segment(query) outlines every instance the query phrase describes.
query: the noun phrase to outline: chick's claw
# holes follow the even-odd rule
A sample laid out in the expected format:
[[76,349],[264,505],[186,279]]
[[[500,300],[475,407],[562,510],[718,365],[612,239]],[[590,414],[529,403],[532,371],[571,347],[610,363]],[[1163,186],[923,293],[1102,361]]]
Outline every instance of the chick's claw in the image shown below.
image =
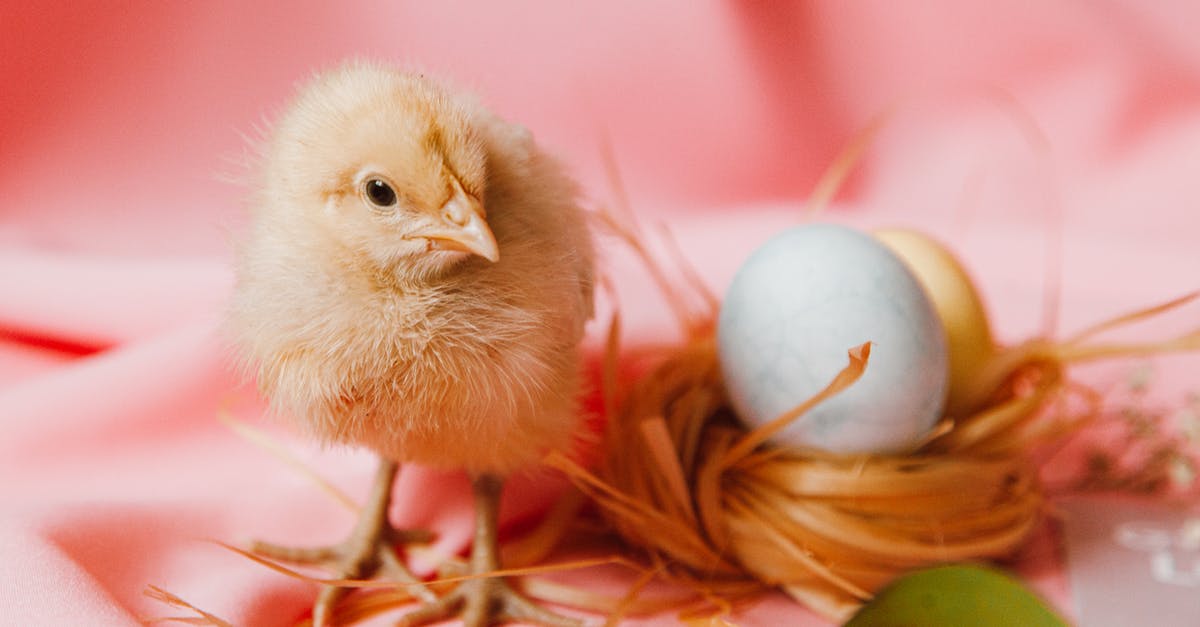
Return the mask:
[[582,627],[583,621],[554,613],[536,604],[514,590],[502,579],[485,578],[465,581],[446,596],[425,605],[403,616],[396,627],[415,627],[445,621],[460,615],[466,627],[483,627],[489,624],[511,622],[541,625],[552,627]]
[[[409,627],[438,622],[460,616],[467,627],[481,627],[497,622],[515,622],[539,624],[554,627],[581,627],[581,621],[556,614],[536,604],[513,590],[505,580],[499,578],[481,577],[465,580],[447,595],[404,616],[398,624],[402,627]],[[503,480],[496,475],[482,474],[472,480],[475,503],[476,528],[469,569],[475,575],[481,576],[499,569],[499,554],[497,530],[499,505]]]
[[[360,579],[376,576],[407,586],[409,592],[416,598],[426,602],[434,602],[438,599],[401,561],[395,550],[396,545],[428,543],[434,538],[433,533],[423,530],[397,530],[388,522],[387,511],[397,466],[394,461],[382,460],[368,500],[351,535],[339,545],[307,548],[290,547],[261,542],[252,543],[252,551],[263,556],[292,563],[332,568],[337,579]],[[317,627],[328,626],[338,601],[352,589],[338,586],[323,586],[313,609],[313,624]]]

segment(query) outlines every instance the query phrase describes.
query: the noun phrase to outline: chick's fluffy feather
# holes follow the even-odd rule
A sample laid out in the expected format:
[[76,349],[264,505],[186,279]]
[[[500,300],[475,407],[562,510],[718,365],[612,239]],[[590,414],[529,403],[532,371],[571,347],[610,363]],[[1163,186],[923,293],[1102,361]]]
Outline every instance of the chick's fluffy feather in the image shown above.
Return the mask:
[[[539,150],[526,132],[493,116],[473,100],[424,77],[357,63],[315,78],[280,119],[266,151],[251,230],[238,251],[237,281],[230,319],[236,342],[274,408],[325,441],[363,445],[395,460],[504,474],[537,460],[549,449],[565,446],[576,425],[579,355],[583,326],[592,313],[592,243],[575,187],[554,160]],[[403,249],[405,228],[445,200],[445,177],[452,175],[481,200],[501,253],[496,263],[462,253]],[[379,168],[391,177],[406,209],[394,217],[375,214],[356,194],[353,177],[364,168]]]

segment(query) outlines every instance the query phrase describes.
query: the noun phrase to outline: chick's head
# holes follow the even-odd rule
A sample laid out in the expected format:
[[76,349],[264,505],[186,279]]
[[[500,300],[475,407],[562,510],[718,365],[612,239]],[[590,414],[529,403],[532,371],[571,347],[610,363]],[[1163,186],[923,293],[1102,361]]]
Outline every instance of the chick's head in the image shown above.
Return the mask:
[[266,154],[263,206],[279,220],[303,222],[385,270],[400,268],[421,273],[439,273],[474,255],[494,262],[500,257],[497,242],[489,226],[483,201],[487,174],[485,146],[474,125],[479,109],[474,103],[421,76],[360,64],[321,75],[303,89],[292,106],[281,119]]

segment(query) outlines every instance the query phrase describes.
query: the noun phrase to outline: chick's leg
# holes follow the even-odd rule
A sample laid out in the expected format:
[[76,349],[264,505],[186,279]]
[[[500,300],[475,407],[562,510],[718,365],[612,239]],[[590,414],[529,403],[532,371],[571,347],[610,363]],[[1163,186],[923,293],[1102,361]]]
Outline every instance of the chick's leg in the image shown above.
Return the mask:
[[[556,614],[538,605],[515,591],[502,578],[485,577],[465,581],[447,595],[402,617],[397,627],[410,627],[443,621],[460,614],[466,627],[481,627],[497,622],[514,622],[538,624],[554,627],[581,627],[581,621]],[[502,481],[498,476],[484,474],[473,479],[476,511],[476,528],[470,563],[471,574],[482,575],[499,569],[499,551],[497,534],[499,505]]]
[[[398,464],[382,458],[368,499],[360,513],[358,521],[351,535],[339,545],[309,548],[288,547],[261,542],[252,543],[252,551],[279,560],[295,563],[328,566],[336,570],[338,579],[359,579],[379,574],[389,579],[409,584],[410,592],[426,602],[437,599],[402,563],[395,551],[395,544],[419,543],[431,541],[433,535],[423,530],[398,530],[392,527],[388,519],[390,499]],[[313,607],[313,624],[317,627],[329,625],[336,603],[351,589],[335,586],[323,586]]]

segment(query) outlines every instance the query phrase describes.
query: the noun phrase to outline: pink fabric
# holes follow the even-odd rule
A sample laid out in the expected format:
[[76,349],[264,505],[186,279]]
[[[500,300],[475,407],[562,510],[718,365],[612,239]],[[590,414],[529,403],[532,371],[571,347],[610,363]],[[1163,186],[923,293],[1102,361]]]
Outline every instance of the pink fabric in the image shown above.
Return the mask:
[[[1059,266],[1060,328],[1066,330],[1197,288],[1200,142],[1200,6],[1189,2],[1026,3],[1019,9],[955,0],[777,3],[693,2],[324,3],[120,2],[0,3],[0,560],[0,623],[16,625],[123,625],[176,612],[141,595],[146,584],[157,584],[238,625],[290,625],[307,612],[314,590],[200,540],[334,541],[349,529],[351,517],[302,478],[218,422],[223,410],[269,431],[335,484],[361,498],[374,462],[362,451],[323,451],[260,418],[261,404],[229,374],[217,326],[230,283],[228,233],[239,226],[244,189],[223,179],[242,171],[243,137],[280,106],[297,79],[354,54],[411,62],[478,90],[497,111],[522,123],[567,160],[597,202],[610,200],[598,147],[606,136],[620,164],[630,196],[647,224],[663,219],[711,285],[721,289],[746,253],[769,234],[800,219],[802,201],[841,146],[876,114],[892,106],[895,113],[843,192],[833,216],[866,226],[911,225],[950,239],[979,280],[1001,339],[1017,340],[1042,331],[1043,277]],[[403,470],[393,514],[397,522],[431,526],[442,534],[424,564],[463,549],[471,515],[464,478],[410,467]],[[629,342],[650,341],[674,330],[661,302],[626,253],[609,242],[605,267],[618,289]],[[513,481],[504,515],[512,526],[533,518],[556,493],[553,477],[537,475]],[[1063,608],[1071,605],[1052,537],[1036,543],[1024,571]],[[823,624],[803,609],[776,596],[736,617],[747,624]],[[1195,359],[1163,359],[1158,391],[1169,401],[1194,383]],[[575,573],[571,580],[595,585],[621,576],[603,571]],[[1117,375],[1103,370],[1087,374],[1100,384]]]

